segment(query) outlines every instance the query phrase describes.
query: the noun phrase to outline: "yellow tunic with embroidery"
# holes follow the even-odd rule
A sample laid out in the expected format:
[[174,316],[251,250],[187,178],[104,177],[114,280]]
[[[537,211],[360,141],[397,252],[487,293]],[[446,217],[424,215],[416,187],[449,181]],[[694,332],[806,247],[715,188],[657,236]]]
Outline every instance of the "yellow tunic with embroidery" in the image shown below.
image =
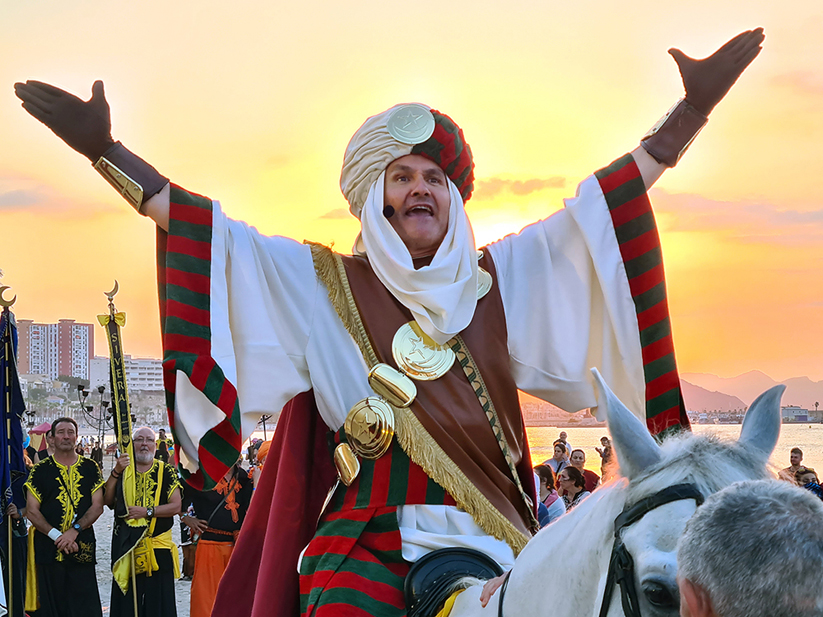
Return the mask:
[[[172,540],[173,517],[154,518],[145,527],[130,528],[119,518],[115,519],[114,539],[112,545],[112,569],[114,577],[123,592],[127,592],[134,565],[134,573],[150,576],[159,569],[155,553],[159,549],[169,549],[172,555],[174,566],[174,578],[180,577],[177,547]],[[135,503],[130,505],[156,508],[169,502],[175,490],[181,489],[176,471],[168,464],[155,458],[150,469],[145,472],[135,472]],[[126,550],[121,554],[115,554],[118,534],[128,533],[133,530],[139,532],[139,539],[131,550]]]

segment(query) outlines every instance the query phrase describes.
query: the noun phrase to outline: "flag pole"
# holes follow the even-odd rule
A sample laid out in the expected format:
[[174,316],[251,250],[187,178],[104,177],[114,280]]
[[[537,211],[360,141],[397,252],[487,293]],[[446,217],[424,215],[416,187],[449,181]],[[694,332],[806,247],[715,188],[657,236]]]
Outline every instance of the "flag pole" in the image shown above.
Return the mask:
[[[98,321],[106,330],[110,356],[111,405],[114,412],[116,438],[121,455],[126,454],[130,460],[128,467],[123,470],[120,485],[122,498],[126,506],[136,505],[135,492],[136,463],[132,439],[132,425],[127,383],[126,379],[120,327],[125,325],[125,313],[117,312],[114,303],[114,296],[119,292],[119,284],[115,279],[113,290],[103,293],[108,299],[108,315],[98,315]],[[138,612],[136,577],[136,561],[134,553],[135,544],[129,551],[131,583],[135,617]],[[124,523],[130,526],[141,527],[140,521],[126,518]]]
[[[7,460],[7,469],[11,468],[12,459],[11,450],[11,415],[11,377],[10,373],[11,367],[11,314],[10,307],[15,303],[17,296],[9,300],[3,299],[3,293],[9,286],[0,286],[0,304],[3,308],[4,324],[4,330],[2,334],[4,348],[5,370],[4,392],[5,404],[7,446],[6,450]],[[7,526],[7,565],[8,593],[7,600],[8,614],[13,616],[13,578],[12,574],[13,552],[13,538],[12,523],[8,515],[8,504],[6,504],[6,512],[3,513],[5,517]]]
[[[11,441],[8,437],[11,433],[11,421],[10,417],[11,397],[10,353],[11,353],[10,311],[8,306],[4,306],[3,311],[5,319],[3,336],[4,344],[5,372],[5,379],[4,386],[7,445],[6,451],[8,468],[11,469]],[[7,578],[9,582],[7,600],[8,614],[12,616],[13,592],[12,564],[13,555],[13,541],[12,522],[8,515],[8,504],[6,504],[6,510],[4,514],[7,526]]]

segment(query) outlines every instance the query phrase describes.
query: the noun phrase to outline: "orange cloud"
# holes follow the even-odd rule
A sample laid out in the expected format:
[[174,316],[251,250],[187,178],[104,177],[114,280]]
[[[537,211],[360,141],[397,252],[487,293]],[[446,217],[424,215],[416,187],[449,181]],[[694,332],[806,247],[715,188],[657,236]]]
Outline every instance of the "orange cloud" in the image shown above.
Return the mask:
[[321,219],[329,219],[334,220],[347,219],[351,217],[351,213],[347,209],[343,208],[338,208],[327,212],[319,217]]
[[486,180],[478,180],[473,195],[473,199],[478,200],[486,200],[494,198],[504,191],[509,192],[516,196],[523,196],[547,189],[560,188],[564,188],[567,183],[566,177],[558,176],[546,178],[532,178],[524,180],[506,179],[498,177],[494,177]]
[[762,201],[745,200],[733,201],[719,201],[692,194],[671,194],[659,189],[652,189],[651,194],[655,209],[664,231],[673,230],[680,232],[707,231],[725,231],[738,242],[782,244],[811,244],[818,245],[823,234],[823,207],[802,210]]
[[771,80],[774,85],[787,88],[793,93],[817,98],[823,96],[823,77],[818,71],[793,71],[791,72],[786,72],[773,76]]

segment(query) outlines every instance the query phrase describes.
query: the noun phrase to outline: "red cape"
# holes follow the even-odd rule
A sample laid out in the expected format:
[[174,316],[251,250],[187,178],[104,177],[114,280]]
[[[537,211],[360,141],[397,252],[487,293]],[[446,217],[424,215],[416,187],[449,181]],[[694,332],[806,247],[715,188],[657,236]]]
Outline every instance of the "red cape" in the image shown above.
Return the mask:
[[226,571],[221,580],[212,614],[216,616],[248,617],[299,616],[299,594],[297,560],[300,553],[313,537],[326,495],[337,477],[328,449],[326,437],[328,429],[318,413],[313,393],[307,392],[297,396],[286,405],[281,413],[266,462],[236,545]]

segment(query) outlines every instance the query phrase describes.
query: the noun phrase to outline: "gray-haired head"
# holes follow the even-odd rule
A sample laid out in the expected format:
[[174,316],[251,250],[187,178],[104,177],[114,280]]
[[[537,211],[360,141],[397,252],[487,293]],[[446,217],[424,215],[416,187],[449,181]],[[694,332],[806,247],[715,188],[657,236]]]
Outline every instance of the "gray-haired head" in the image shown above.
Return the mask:
[[147,426],[143,426],[134,430],[132,438],[133,440],[135,460],[139,463],[145,465],[153,461],[156,450],[156,435],[153,429]]
[[721,617],[818,617],[823,614],[823,502],[811,493],[787,483],[773,480],[761,480],[736,483],[709,497],[689,522],[678,546],[678,578],[695,584],[707,595],[716,614]]

